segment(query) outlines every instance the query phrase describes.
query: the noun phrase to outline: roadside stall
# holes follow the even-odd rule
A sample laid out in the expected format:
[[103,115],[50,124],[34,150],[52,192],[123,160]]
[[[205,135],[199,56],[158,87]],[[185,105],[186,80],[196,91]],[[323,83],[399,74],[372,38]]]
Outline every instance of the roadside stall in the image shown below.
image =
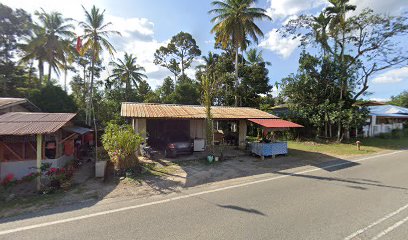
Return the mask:
[[250,145],[251,153],[261,157],[262,159],[266,156],[270,156],[274,157],[277,155],[284,155],[288,154],[288,147],[287,142],[281,141],[275,141],[273,132],[278,131],[284,131],[290,128],[300,128],[304,126],[292,122],[280,119],[247,119],[250,121],[258,125],[262,126],[263,130],[263,137],[261,141],[251,142]]

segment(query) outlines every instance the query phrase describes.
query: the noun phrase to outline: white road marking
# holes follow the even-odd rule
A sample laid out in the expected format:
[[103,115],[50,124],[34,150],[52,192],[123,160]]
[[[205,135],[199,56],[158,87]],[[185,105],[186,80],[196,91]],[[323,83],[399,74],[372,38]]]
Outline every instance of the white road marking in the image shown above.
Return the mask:
[[407,217],[402,220],[396,223],[380,233],[371,239],[372,240],[377,240],[385,235],[390,232],[397,228],[403,224],[408,221],[408,217]]
[[271,181],[283,178],[294,176],[300,174],[308,173],[345,165],[351,164],[354,162],[360,162],[371,159],[381,157],[392,155],[403,152],[402,150],[389,153],[362,158],[354,161],[340,163],[327,166],[319,168],[314,168],[307,170],[280,176],[258,180],[250,182],[228,186],[210,190],[203,191],[195,193],[184,195],[162,200],[131,206],[115,209],[95,213],[74,217],[64,219],[37,224],[1,231],[0,230],[0,235],[4,235],[12,233],[34,229],[64,223],[76,221],[104,215],[135,209],[165,203],[183,199],[189,198],[206,194],[228,190],[252,185]]
[[350,240],[359,235],[363,233],[373,227],[390,218],[398,214],[404,210],[408,208],[408,204],[404,206],[393,212],[388,214],[382,218],[374,222],[366,227],[361,229],[357,231],[345,238],[343,239],[346,240]]

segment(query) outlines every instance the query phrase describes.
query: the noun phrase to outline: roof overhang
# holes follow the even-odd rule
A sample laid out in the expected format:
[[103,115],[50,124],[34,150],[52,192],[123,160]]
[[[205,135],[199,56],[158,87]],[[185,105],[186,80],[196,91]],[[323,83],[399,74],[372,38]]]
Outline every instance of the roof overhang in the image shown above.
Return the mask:
[[78,135],[83,135],[87,133],[92,131],[92,129],[76,126],[66,126],[68,127],[63,127],[63,130],[68,132],[75,133],[80,134]]
[[0,135],[15,135],[19,136],[24,135],[47,134],[54,133],[67,124],[76,114],[72,113],[41,113],[19,112],[11,112],[0,115]]
[[[121,106],[121,116],[126,117],[146,119],[206,119],[206,111],[204,106],[190,105],[166,104],[140,103],[123,102]],[[255,118],[269,119],[270,118],[279,118],[271,114],[254,108],[244,107],[211,106],[211,110],[212,118],[219,120],[233,120]]]
[[247,119],[250,121],[257,124],[269,129],[280,130],[285,130],[289,128],[302,128],[303,126],[292,122],[280,119]]

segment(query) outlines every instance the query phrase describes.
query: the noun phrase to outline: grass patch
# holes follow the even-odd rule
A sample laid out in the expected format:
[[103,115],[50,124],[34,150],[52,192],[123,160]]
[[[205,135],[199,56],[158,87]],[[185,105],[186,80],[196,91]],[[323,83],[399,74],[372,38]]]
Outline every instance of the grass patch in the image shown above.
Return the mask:
[[145,163],[147,164],[143,164],[143,166],[146,171],[144,174],[151,175],[155,176],[160,177],[173,174],[177,169],[177,165],[173,163],[167,163],[167,166],[162,165],[153,163]]
[[0,201],[0,217],[8,217],[20,214],[25,212],[36,211],[36,209],[55,204],[58,200],[62,199],[65,193],[61,191],[62,192],[56,192],[52,194],[36,195],[29,196],[25,197],[17,197],[9,201]]
[[368,138],[360,139],[361,143],[362,143],[360,152],[357,148],[355,141],[347,143],[328,143],[306,142],[288,141],[288,147],[293,150],[298,150],[294,151],[294,155],[299,155],[303,152],[312,152],[338,156],[347,155],[357,155],[375,153],[386,150],[396,150],[408,147],[408,137],[402,137],[400,138]]

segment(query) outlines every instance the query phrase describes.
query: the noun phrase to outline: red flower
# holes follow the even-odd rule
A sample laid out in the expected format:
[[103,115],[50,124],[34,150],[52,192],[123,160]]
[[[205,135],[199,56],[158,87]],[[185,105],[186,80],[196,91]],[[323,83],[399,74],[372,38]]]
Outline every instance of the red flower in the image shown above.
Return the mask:
[[7,175],[4,180],[7,180],[9,182],[13,180],[14,178],[14,174],[11,173],[7,174]]
[[10,173],[6,175],[6,176],[1,183],[4,187],[5,186],[11,182],[12,182],[14,178],[14,174]]

